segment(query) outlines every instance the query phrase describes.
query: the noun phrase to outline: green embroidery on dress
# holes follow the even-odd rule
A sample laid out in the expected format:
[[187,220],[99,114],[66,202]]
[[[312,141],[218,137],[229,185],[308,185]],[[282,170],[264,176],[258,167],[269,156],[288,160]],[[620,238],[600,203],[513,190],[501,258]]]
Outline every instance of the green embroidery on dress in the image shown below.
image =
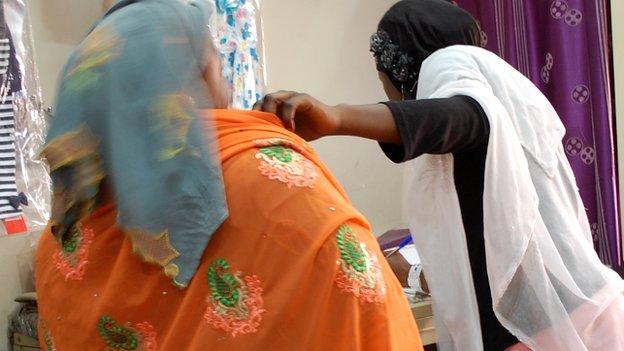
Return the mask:
[[116,350],[136,350],[139,346],[139,340],[134,330],[118,325],[115,320],[108,316],[102,316],[97,325],[99,333],[109,347]]
[[383,303],[385,294],[385,286],[379,265],[375,254],[368,250],[365,244],[358,239],[352,228],[347,225],[341,225],[336,233],[336,238],[338,251],[340,258],[336,261],[340,268],[337,272],[335,282],[340,289],[354,295],[363,303]]
[[80,239],[80,230],[74,226],[71,230],[70,234],[68,239],[64,240],[62,244],[62,251],[65,253],[70,254],[75,252],[78,246]]
[[226,307],[233,307],[238,304],[240,296],[239,290],[241,286],[239,280],[238,281],[234,275],[226,271],[229,269],[229,263],[223,259],[218,259],[209,267],[207,274],[208,284],[211,289],[213,299]]
[[263,308],[262,288],[260,279],[254,275],[241,277],[241,271],[231,272],[229,262],[224,259],[217,259],[207,268],[207,282],[210,292],[207,302],[207,306],[204,318],[209,325],[216,329],[222,330],[230,334],[234,337],[240,334],[255,333],[262,319],[262,314],[267,311]]
[[337,243],[341,258],[344,261],[356,271],[360,273],[363,273],[367,270],[366,257],[360,243],[353,234],[353,230],[347,225],[342,225],[337,232]]
[[259,149],[259,151],[269,157],[275,158],[279,161],[284,163],[288,163],[292,162],[293,158],[293,150],[287,147],[281,146],[270,146]]
[[313,187],[318,177],[314,164],[304,156],[287,145],[267,145],[267,143],[275,143],[275,140],[269,139],[269,141],[254,141],[259,147],[255,157],[260,163],[258,168],[261,174],[267,177],[271,180],[276,180],[285,183],[290,189],[292,186],[299,187]]

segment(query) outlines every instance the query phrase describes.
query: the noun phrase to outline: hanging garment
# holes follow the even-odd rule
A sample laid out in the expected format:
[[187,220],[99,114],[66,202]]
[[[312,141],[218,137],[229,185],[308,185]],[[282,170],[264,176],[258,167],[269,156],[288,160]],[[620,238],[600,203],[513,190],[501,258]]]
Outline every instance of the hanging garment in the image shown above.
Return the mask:
[[0,141],[0,235],[29,232],[37,235],[45,227],[50,216],[50,191],[51,185],[48,166],[45,161],[38,156],[45,141],[47,122],[44,111],[38,75],[33,52],[34,45],[26,6],[22,0],[3,0],[0,5],[0,132],[2,141]]
[[10,45],[10,39],[8,37],[0,39],[0,75],[6,75],[8,71],[11,54]]
[[240,109],[250,109],[257,100],[263,95],[264,87],[264,69],[261,56],[262,48],[260,8],[260,0],[216,0],[216,13],[213,18],[213,22],[216,29],[213,33],[215,43],[221,53],[223,76],[230,86],[232,93],[232,107]]
[[17,157],[15,138],[15,117],[14,94],[21,90],[21,75],[11,34],[4,15],[4,7],[0,5],[0,79],[1,83],[0,94],[0,220],[22,216],[22,206],[29,204],[25,193],[18,192],[18,188],[16,183],[17,177],[16,161]]
[[13,95],[3,96],[0,106],[0,219],[4,219],[20,215],[22,212],[20,208],[21,203],[15,203],[11,200],[19,197],[16,184],[16,156],[15,139],[14,135],[15,131],[15,124],[13,106]]

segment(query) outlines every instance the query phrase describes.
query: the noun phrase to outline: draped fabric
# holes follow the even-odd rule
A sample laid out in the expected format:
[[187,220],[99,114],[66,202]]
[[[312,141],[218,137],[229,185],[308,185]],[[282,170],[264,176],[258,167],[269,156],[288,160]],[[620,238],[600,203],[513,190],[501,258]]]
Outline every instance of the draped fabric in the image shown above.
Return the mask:
[[185,290],[174,288],[155,266],[145,264],[133,255],[131,239],[115,224],[118,208],[111,196],[90,215],[80,220],[79,235],[73,245],[59,246],[47,229],[39,243],[36,259],[36,285],[39,296],[39,339],[46,350],[129,350],[156,351],[203,350],[284,351],[288,350],[377,351],[422,351],[418,329],[402,289],[383,255],[366,219],[353,207],[341,186],[307,143],[286,129],[275,115],[254,111],[217,110],[200,112],[207,129],[216,128],[230,215],[215,234],[204,252],[196,276]]
[[[561,141],[566,132],[556,112],[543,94],[524,76],[491,52],[472,46],[453,46],[438,51],[423,62],[419,78],[418,98],[444,98],[461,95],[472,97],[482,106],[490,123],[490,130],[484,176],[483,231],[493,310],[501,324],[532,350],[576,350],[609,351],[624,350],[624,341],[620,332],[624,317],[624,281],[614,272],[601,263],[592,245],[590,225]],[[471,281],[462,216],[453,179],[453,155],[423,155],[410,163],[410,188],[407,193],[410,227],[415,243],[419,249],[434,303],[438,341],[441,350],[482,350],[474,288]]]
[[613,120],[609,66],[608,0],[585,1],[577,0],[534,1],[520,0],[456,0],[458,5],[472,13],[479,22],[482,30],[481,39],[483,45],[500,56],[530,79],[552,103],[567,130],[563,141],[565,152],[574,172],[590,223],[594,245],[603,263],[615,267],[622,266],[621,236],[619,232]]
[[198,124],[197,110],[211,105],[202,72],[208,64],[213,47],[209,39],[207,23],[210,12],[202,1],[126,0],[118,3],[97,25],[71,56],[63,72],[54,117],[51,122],[43,154],[49,163],[54,187],[51,222],[52,232],[65,245],[74,246],[80,219],[91,213],[101,199],[103,185],[111,186],[118,208],[117,222],[133,240],[133,250],[146,261],[159,265],[176,286],[185,287],[194,276],[201,257],[212,235],[227,216],[220,166],[215,155],[216,141],[208,130],[205,134]]

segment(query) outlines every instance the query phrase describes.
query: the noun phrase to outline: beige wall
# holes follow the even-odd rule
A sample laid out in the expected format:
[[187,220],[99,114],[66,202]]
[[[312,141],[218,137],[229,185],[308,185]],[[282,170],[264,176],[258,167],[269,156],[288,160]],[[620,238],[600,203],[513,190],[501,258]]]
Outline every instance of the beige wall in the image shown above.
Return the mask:
[[[263,0],[264,29],[269,90],[294,90],[306,92],[327,103],[375,103],[385,99],[369,49],[369,37],[376,29],[377,22],[395,0]],[[334,138],[314,143],[315,148],[344,186],[355,204],[370,220],[377,235],[388,229],[402,226],[401,207],[402,169],[386,160],[376,143],[352,138]]]
[[102,14],[102,4],[100,0],[25,0],[30,12],[35,46],[37,67],[39,71],[45,106],[53,105],[58,76],[61,69],[75,45],[83,38],[94,22]]
[[620,225],[624,224],[624,21],[621,20],[624,18],[624,2],[619,0],[617,1],[611,1],[612,13],[613,42],[614,58],[614,79],[616,102],[616,132],[617,138],[620,196],[620,206],[621,218]]

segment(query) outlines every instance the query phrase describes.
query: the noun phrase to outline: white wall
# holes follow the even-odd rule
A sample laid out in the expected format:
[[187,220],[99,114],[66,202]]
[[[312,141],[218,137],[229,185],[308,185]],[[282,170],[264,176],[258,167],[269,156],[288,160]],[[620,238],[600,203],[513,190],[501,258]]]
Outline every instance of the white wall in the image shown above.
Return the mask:
[[[36,61],[40,76],[45,106],[51,105],[55,93],[57,77],[62,66],[69,55],[73,47],[84,35],[100,13],[101,5],[97,0],[25,0],[30,13],[35,45]],[[33,289],[32,274],[31,270],[32,255],[35,243],[34,235],[17,235],[19,236],[0,237],[0,306],[0,350],[7,350],[6,332],[7,328],[7,317],[17,305],[12,301],[18,294]]]
[[[269,91],[284,89],[306,92],[329,104],[346,103],[375,103],[386,99],[377,77],[373,58],[369,51],[369,37],[376,29],[377,24],[382,15],[395,1],[391,0],[263,0],[263,16]],[[385,230],[402,227],[401,190],[403,181],[402,168],[391,164],[382,154],[376,143],[354,138],[338,138],[334,137],[314,143],[315,148],[344,186],[355,204],[371,222],[376,234],[382,234]]]
[[44,99],[44,104],[48,106],[53,105],[58,75],[74,46],[81,41],[92,25],[102,13],[102,4],[100,0],[26,0],[30,13],[36,52],[36,61],[40,76]]

